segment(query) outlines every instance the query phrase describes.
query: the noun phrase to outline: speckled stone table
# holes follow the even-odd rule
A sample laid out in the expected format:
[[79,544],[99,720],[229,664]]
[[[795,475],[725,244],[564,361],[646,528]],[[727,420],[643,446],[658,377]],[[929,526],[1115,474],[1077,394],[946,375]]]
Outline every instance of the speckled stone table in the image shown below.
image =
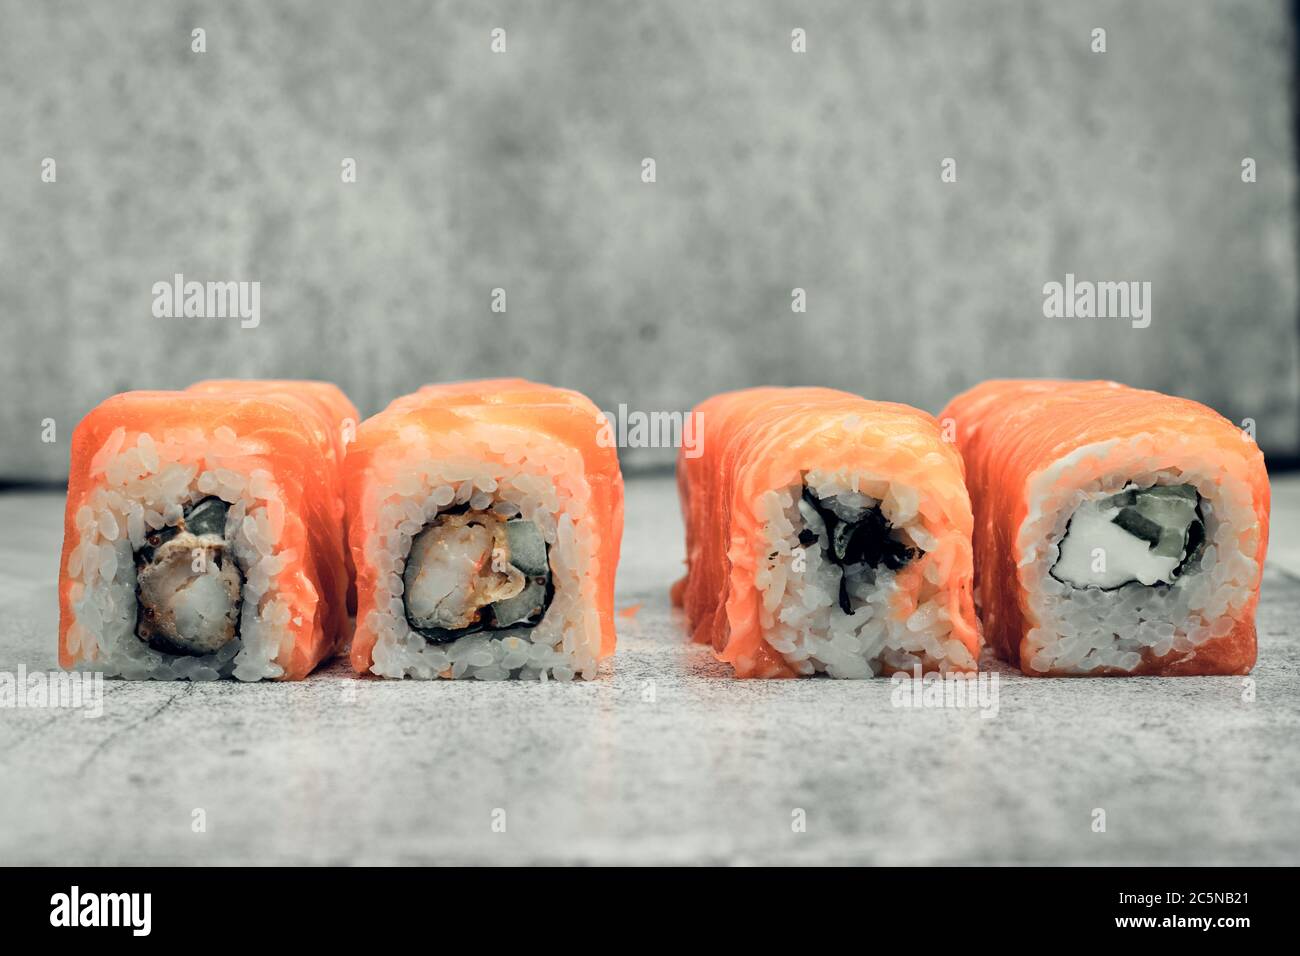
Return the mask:
[[[666,600],[667,583],[679,572],[682,548],[672,481],[631,480],[619,606],[642,605],[634,617],[621,618],[617,665],[591,684],[423,683],[356,679],[338,664],[296,685],[106,683],[103,716],[93,720],[73,710],[0,709],[0,863],[821,863],[1300,863],[1300,563],[1294,543],[1300,523],[1300,482],[1276,481],[1274,540],[1259,613],[1260,655],[1251,702],[1240,679],[1029,680],[1002,668],[998,714],[987,720],[977,710],[892,707],[889,681],[732,682],[705,648],[688,646]],[[0,671],[54,667],[55,581],[63,497],[52,494],[0,494],[0,597],[8,611],[0,628]],[[1097,809],[1105,810],[1106,832],[1092,829]]]

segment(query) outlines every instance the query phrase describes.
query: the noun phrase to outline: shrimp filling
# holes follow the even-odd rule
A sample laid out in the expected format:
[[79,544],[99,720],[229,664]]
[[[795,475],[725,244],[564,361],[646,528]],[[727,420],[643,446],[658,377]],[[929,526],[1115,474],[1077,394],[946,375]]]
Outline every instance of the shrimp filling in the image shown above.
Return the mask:
[[175,524],[148,533],[144,546],[134,552],[137,580],[137,637],[164,654],[200,656],[213,653],[238,637],[243,577],[225,536],[227,503],[211,495],[190,506]]
[[477,631],[532,627],[541,621],[553,595],[548,547],[536,523],[521,519],[506,519],[493,512],[471,510],[463,506],[440,513],[414,537],[403,573],[403,591],[407,624],[432,644],[448,643]]

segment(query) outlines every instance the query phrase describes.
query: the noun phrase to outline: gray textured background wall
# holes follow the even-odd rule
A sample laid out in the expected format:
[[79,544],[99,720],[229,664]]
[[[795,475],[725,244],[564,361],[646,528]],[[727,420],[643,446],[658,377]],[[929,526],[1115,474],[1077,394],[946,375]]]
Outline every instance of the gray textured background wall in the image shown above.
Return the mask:
[[[304,376],[338,380],[366,413],[426,380],[518,373],[584,389],[604,408],[682,409],[716,390],[761,383],[824,383],[937,410],[953,392],[989,375],[1106,376],[1202,399],[1235,419],[1254,417],[1266,448],[1298,449],[1296,186],[1291,87],[1295,43],[1286,3],[728,2],[314,3],[0,3],[0,380],[0,477],[61,477],[68,443],[41,444],[38,423],[52,416],[66,429],[106,394],[133,387],[180,387],[201,376]],[[1152,281],[1153,324],[1044,319],[1042,285],[1072,272],[1082,278]],[[262,323],[152,318],[151,285],[178,272],[197,280],[260,280]],[[807,289],[807,315],[791,314],[791,288]],[[491,28],[507,29],[507,53],[489,51]],[[508,313],[489,311],[492,288],[507,289]],[[957,183],[940,183],[942,158],[957,159]],[[807,30],[808,53],[790,52],[792,28]],[[1107,53],[1090,52],[1091,29],[1107,29]],[[207,30],[207,53],[191,53],[191,28]],[[342,158],[357,159],[358,182],[341,183]],[[1240,161],[1257,160],[1258,183],[1241,182]],[[42,158],[57,160],[57,183],[40,181]],[[657,183],[641,182],[642,158],[657,160]]]

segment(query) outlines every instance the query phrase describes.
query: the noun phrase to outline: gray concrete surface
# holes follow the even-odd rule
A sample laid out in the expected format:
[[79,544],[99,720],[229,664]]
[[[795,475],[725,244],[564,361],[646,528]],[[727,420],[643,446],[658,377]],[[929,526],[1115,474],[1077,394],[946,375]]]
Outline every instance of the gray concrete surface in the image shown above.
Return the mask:
[[[688,646],[664,598],[683,548],[671,481],[629,481],[627,542],[619,582],[619,606],[643,605],[622,623],[613,671],[586,685],[358,681],[339,665],[296,685],[191,685],[107,682],[103,717],[91,720],[74,711],[0,710],[0,863],[889,863],[1294,864],[1300,861],[1300,626],[1300,579],[1295,568],[1270,563],[1259,613],[1260,650],[1253,703],[1243,701],[1243,679],[1029,680],[1002,668],[998,715],[986,720],[975,710],[895,709],[889,682],[735,682],[702,647]],[[55,638],[54,580],[62,501],[59,495],[0,495],[0,601],[7,611],[0,633],[0,671],[53,666]],[[1277,480],[1274,542],[1294,542],[1300,529],[1300,479]],[[1093,811],[1106,811],[1106,833],[1092,832]],[[207,831],[194,833],[195,810],[203,810]],[[492,828],[497,810],[505,810],[505,833]],[[798,810],[806,814],[806,832],[791,828]]]
[[[179,387],[205,376],[314,376],[339,381],[366,413],[429,380],[518,373],[583,389],[605,409],[680,410],[719,390],[753,384],[827,384],[937,410],[955,391],[994,375],[1104,376],[1202,399],[1233,419],[1255,418],[1265,448],[1295,452],[1300,431],[1293,69],[1296,48],[1286,2],[940,0],[734,0],[429,2],[422,0],[63,2],[0,0],[0,313],[7,348],[0,349],[0,477],[63,477],[68,445],[41,443],[41,420],[54,417],[65,434],[96,401],[124,388]],[[1042,318],[1042,286],[1071,272],[1085,279],[1151,281],[1153,324]],[[179,272],[191,279],[262,282],[261,326],[242,331],[232,319],[154,320],[151,287]],[[507,53],[490,53],[489,30],[506,28]],[[807,290],[808,313],[790,313],[792,288]],[[1258,182],[1240,182],[1242,157],[1257,160]],[[1107,29],[1107,53],[1090,52],[1092,28]],[[358,182],[341,183],[342,158],[357,159]],[[957,183],[939,182],[944,157],[957,159]],[[495,287],[507,290],[507,314],[488,311]],[[640,182],[642,158],[657,160],[657,183]],[[207,30],[207,53],[189,51],[194,27]],[[793,28],[807,30],[807,53],[790,52]],[[57,183],[40,181],[43,158],[56,159]]]

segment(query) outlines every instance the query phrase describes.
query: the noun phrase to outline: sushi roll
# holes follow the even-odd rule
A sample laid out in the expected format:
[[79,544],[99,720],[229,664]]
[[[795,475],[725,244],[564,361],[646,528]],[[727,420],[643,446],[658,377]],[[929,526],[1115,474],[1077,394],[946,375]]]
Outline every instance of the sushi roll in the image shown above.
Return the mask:
[[919,410],[823,388],[759,388],[717,395],[694,409],[703,430],[702,448],[679,454],[677,477],[686,530],[687,574],[671,591],[674,603],[684,608],[694,640],[712,645],[718,658],[730,664],[738,677],[790,677],[820,673],[847,679],[894,673],[974,671],[981,644],[972,598],[972,514],[956,449],[942,441],[936,420]]
[[361,425],[344,467],[349,544],[357,570],[358,611],[351,656],[355,670],[393,678],[595,678],[600,660],[614,652],[613,590],[623,524],[623,485],[615,448],[598,440],[603,419],[594,404],[576,392],[514,379],[434,385],[398,399]]
[[112,397],[91,411],[74,430],[60,577],[59,664],[134,679],[301,679],[345,641],[347,576],[343,548],[341,478],[329,418],[292,382],[274,388],[261,387],[129,392]]
[[1247,434],[1202,404],[1105,381],[1025,381],[988,381],[955,398],[940,417],[951,425],[964,458],[975,515],[976,599],[986,632],[997,653],[1029,675],[1196,675],[1248,673],[1257,657],[1254,618],[1267,543],[1270,490],[1262,454]]

